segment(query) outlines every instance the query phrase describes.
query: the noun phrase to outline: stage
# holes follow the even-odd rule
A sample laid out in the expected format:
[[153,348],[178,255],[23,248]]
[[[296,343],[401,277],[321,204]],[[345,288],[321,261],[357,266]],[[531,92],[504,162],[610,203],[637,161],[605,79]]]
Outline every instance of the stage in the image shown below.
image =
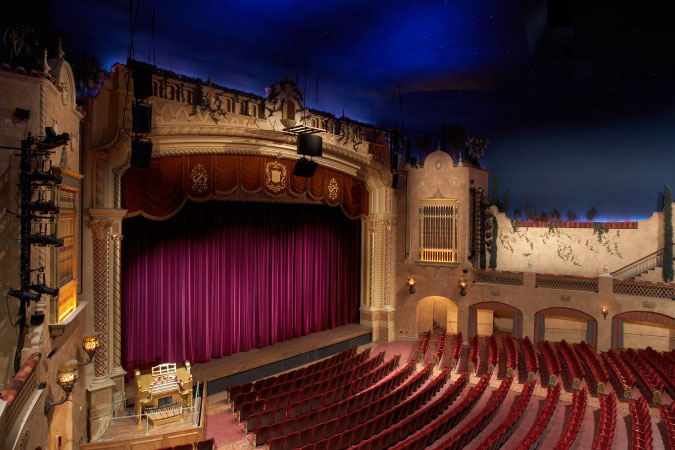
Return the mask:
[[[215,394],[235,385],[270,376],[274,374],[292,369],[335,354],[354,345],[363,345],[372,341],[372,328],[357,324],[350,324],[286,341],[277,343],[271,346],[239,353],[207,362],[194,364],[191,371],[194,382],[207,383],[207,395]],[[134,382],[129,382],[125,385],[127,404],[133,403],[135,396]]]

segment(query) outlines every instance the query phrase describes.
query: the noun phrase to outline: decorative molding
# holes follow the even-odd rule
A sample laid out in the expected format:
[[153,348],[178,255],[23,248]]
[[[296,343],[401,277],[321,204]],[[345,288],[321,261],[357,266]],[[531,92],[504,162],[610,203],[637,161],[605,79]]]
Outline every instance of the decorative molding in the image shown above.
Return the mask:
[[113,254],[113,263],[112,286],[113,299],[112,312],[112,322],[113,326],[112,335],[112,369],[121,368],[122,334],[121,295],[121,278],[122,274],[121,267],[121,243],[123,236],[120,234],[112,234]]
[[95,331],[99,336],[99,343],[100,349],[95,355],[95,375],[98,377],[104,377],[109,371],[108,362],[108,322],[109,277],[110,247],[110,237],[111,223],[107,221],[97,220],[91,220],[88,224],[93,232],[93,252],[94,280],[94,325]]

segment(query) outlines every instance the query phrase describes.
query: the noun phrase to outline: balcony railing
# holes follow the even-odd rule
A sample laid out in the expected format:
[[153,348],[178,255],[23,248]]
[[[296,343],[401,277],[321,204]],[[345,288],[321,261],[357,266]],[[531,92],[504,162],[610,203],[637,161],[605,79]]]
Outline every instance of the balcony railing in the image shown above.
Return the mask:
[[[663,266],[663,261],[664,249],[661,249],[655,252],[637,260],[620,269],[611,273],[612,276],[621,280],[632,279],[644,273],[653,268]],[[673,248],[675,249],[675,244]]]
[[523,284],[523,272],[511,272],[489,271],[474,270],[474,283],[491,284],[522,286]]
[[660,298],[670,298],[675,300],[675,284],[667,284],[619,280],[613,280],[613,293],[619,295],[625,295]]
[[541,288],[571,290],[591,292],[598,292],[598,278],[563,276],[544,274],[536,274],[535,288]]

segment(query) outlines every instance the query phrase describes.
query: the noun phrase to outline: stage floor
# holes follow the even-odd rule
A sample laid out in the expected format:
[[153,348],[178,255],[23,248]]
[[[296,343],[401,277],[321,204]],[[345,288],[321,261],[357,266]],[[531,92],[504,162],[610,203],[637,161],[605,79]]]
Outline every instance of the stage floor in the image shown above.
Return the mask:
[[[198,381],[202,383],[221,379],[264,366],[276,363],[327,347],[367,335],[372,333],[372,328],[358,324],[351,324],[277,343],[271,346],[239,353],[207,362],[194,364],[191,371],[195,383]],[[133,380],[125,385],[127,404],[133,403],[136,394]],[[210,385],[207,392],[216,393],[222,389],[212,389]],[[283,368],[275,371],[280,372],[291,368]],[[263,378],[268,375],[263,375],[257,378]]]

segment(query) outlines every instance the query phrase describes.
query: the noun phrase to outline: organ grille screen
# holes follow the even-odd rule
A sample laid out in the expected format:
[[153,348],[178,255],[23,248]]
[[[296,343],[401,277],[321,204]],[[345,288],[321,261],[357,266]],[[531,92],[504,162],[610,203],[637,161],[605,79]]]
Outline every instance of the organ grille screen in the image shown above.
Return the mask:
[[420,199],[419,218],[420,223],[419,250],[419,262],[444,263],[457,263],[458,221],[458,208],[456,199],[435,199]]

